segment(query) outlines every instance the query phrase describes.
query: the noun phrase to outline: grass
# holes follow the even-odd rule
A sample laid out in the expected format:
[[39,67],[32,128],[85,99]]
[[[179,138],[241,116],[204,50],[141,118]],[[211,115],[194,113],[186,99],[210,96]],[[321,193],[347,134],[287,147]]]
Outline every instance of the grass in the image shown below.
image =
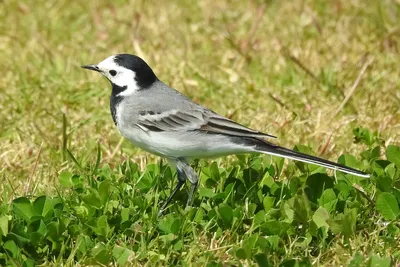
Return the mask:
[[[333,266],[353,264],[352,266],[394,264],[400,261],[398,236],[399,168],[396,149],[400,144],[400,96],[399,92],[400,8],[398,1],[234,1],[181,1],[172,3],[140,1],[36,1],[34,5],[21,1],[4,1],[0,14],[2,18],[0,41],[2,74],[0,78],[0,230],[0,264],[31,266],[28,257],[38,264],[66,265],[102,263],[148,265],[159,264],[198,265],[253,265],[267,262],[272,265],[311,264]],[[112,54],[121,52],[137,54],[145,59],[161,79],[203,105],[246,125],[278,136],[281,145],[298,148],[334,161],[339,158],[351,166],[364,168],[373,174],[371,180],[361,180],[340,174],[327,176],[322,169],[264,156],[231,157],[195,163],[202,180],[194,207],[187,212],[180,209],[186,198],[185,190],[180,192],[165,218],[157,219],[158,202],[166,197],[175,182],[174,173],[159,159],[136,148],[120,137],[113,124],[109,112],[109,85],[103,78],[80,69],[80,65],[99,62]],[[14,233],[27,234],[31,243],[11,238]],[[35,231],[38,239],[30,239]],[[44,210],[40,203],[48,203]]]

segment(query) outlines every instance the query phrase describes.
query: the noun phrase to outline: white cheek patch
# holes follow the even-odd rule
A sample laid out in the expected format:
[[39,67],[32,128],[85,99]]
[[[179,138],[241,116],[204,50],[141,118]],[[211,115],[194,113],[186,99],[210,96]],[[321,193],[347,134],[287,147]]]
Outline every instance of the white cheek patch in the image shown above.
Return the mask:
[[[120,66],[114,62],[114,55],[97,64],[101,71],[102,69],[102,74],[107,78],[114,84],[120,87],[127,87],[124,91],[118,94],[118,96],[127,96],[132,94],[140,89],[135,79],[135,72]],[[110,70],[114,70],[117,72],[117,76],[112,76],[109,72]]]
[[125,90],[118,94],[118,96],[127,96],[132,94],[140,89],[135,79],[135,74],[133,71],[123,68],[123,70],[117,70],[118,74],[110,79],[113,83],[121,87],[127,86]]

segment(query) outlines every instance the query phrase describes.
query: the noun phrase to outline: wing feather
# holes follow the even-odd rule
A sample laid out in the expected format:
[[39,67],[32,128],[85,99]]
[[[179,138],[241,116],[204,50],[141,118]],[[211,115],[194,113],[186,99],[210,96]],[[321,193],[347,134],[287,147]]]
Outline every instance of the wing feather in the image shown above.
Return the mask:
[[223,134],[233,136],[238,136],[262,138],[275,138],[277,137],[254,130],[253,130],[233,121],[223,117],[209,110],[192,109],[187,111],[177,110],[171,110],[167,112],[157,113],[150,111],[140,111],[139,114],[138,126],[142,128],[146,128],[153,131],[199,131],[212,134]]

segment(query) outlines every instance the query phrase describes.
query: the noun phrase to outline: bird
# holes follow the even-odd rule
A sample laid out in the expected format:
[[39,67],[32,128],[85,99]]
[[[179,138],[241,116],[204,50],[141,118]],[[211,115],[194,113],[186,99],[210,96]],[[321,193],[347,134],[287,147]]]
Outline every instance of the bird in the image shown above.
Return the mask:
[[97,64],[83,65],[82,68],[98,72],[107,78],[111,85],[110,108],[113,121],[120,133],[134,145],[146,151],[166,159],[176,170],[178,180],[176,185],[160,208],[158,215],[162,215],[175,195],[188,180],[191,184],[187,199],[186,206],[190,205],[199,180],[198,176],[190,164],[191,159],[215,157],[233,154],[258,153],[273,155],[320,166],[358,176],[368,178],[369,174],[325,159],[291,150],[273,143],[268,139],[275,139],[275,136],[246,127],[211,110],[196,103],[175,89],[160,80],[149,65],[140,57],[130,54],[117,54],[109,57]]

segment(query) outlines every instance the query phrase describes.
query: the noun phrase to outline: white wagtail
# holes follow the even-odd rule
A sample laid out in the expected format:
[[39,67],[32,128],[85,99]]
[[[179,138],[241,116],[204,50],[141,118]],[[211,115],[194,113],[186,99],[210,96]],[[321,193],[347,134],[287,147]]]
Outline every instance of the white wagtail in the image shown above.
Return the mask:
[[96,65],[84,65],[83,68],[99,72],[109,80],[112,86],[110,101],[110,107],[113,120],[122,135],[138,147],[167,159],[177,170],[178,183],[160,210],[160,215],[164,211],[176,192],[181,188],[187,178],[191,184],[187,204],[191,203],[192,196],[198,184],[198,176],[188,163],[188,159],[220,156],[224,155],[246,153],[261,153],[273,155],[318,165],[362,177],[370,177],[366,173],[320,158],[294,151],[274,144],[264,139],[276,137],[246,127],[193,102],[179,92],[159,80],[147,63],[138,56],[127,54],[118,54],[110,57]]

